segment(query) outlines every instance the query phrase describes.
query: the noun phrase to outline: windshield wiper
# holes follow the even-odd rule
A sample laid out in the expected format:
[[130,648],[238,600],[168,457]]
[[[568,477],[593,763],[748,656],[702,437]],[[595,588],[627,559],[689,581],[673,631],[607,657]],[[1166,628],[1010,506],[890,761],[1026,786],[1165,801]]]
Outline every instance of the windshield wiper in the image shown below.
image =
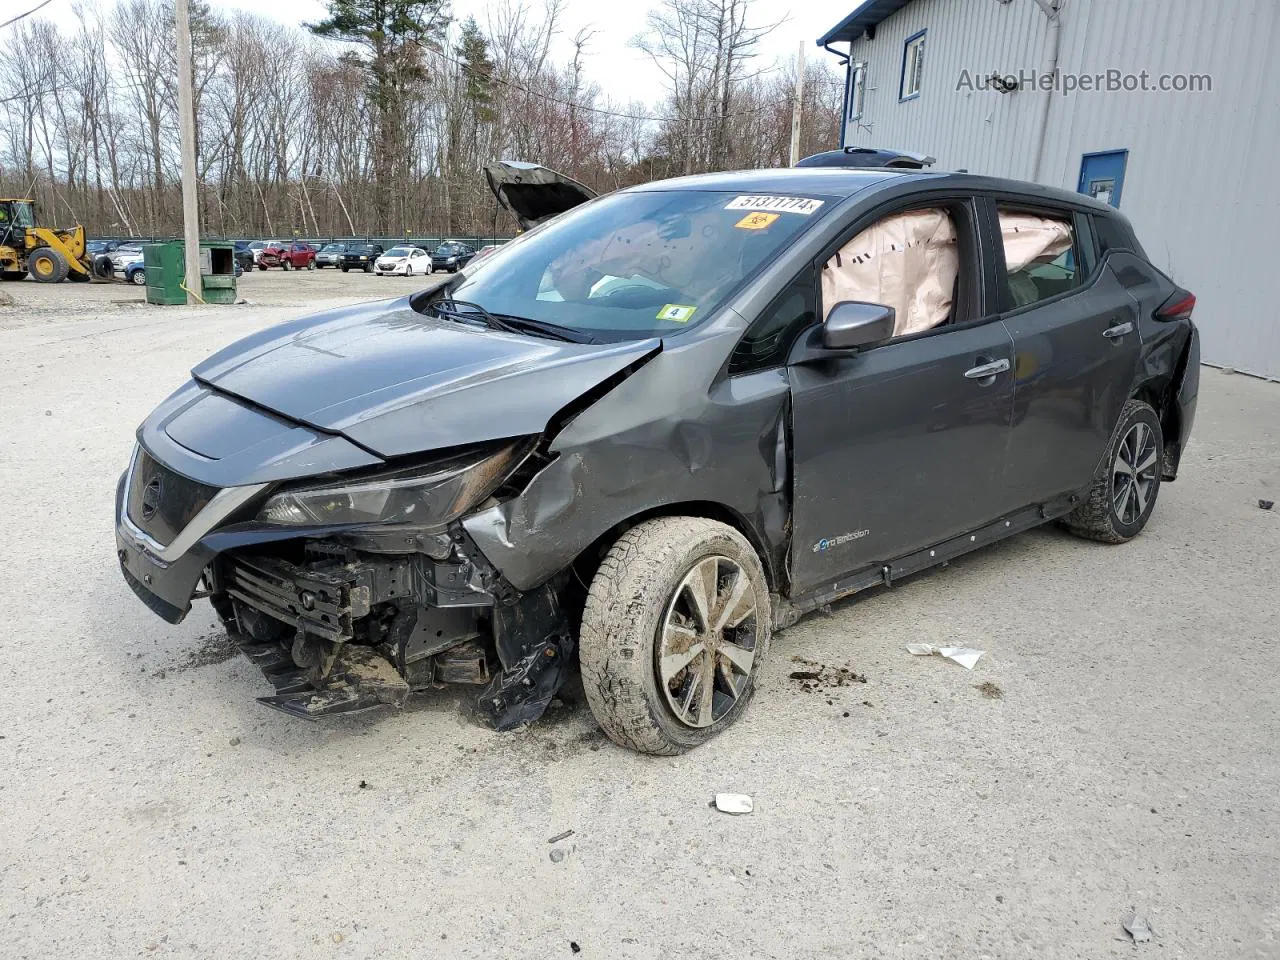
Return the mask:
[[464,322],[477,320],[485,326],[506,332],[521,332],[515,327],[491,313],[480,305],[472,302],[448,297],[431,304],[438,316]]
[[548,322],[507,314],[495,314],[476,303],[447,297],[435,302],[432,306],[439,316],[462,321],[477,319],[488,327],[506,332],[531,333],[567,342],[596,344],[600,341],[571,328]]
[[599,344],[601,341],[572,328],[549,322],[507,314],[497,314],[502,320],[523,331],[535,333],[568,342],[588,344]]

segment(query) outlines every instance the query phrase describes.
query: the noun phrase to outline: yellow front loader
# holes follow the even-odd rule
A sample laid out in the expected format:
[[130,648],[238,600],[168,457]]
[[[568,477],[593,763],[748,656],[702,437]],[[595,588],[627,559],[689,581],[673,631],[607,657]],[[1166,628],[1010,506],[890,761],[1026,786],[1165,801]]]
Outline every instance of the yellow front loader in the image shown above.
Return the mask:
[[7,280],[19,279],[28,274],[36,281],[56,283],[68,278],[78,281],[89,281],[92,276],[92,265],[86,250],[84,226],[79,224],[67,230],[36,226],[34,201],[30,199],[0,198],[0,276]]

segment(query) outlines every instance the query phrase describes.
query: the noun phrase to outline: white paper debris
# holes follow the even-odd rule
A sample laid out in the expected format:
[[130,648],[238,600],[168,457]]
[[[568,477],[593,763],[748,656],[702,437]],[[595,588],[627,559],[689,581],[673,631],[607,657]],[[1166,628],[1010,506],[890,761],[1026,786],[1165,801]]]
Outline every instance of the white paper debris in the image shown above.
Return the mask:
[[957,647],[948,647],[937,650],[940,655],[954,661],[967,669],[972,670],[978,661],[983,655],[983,651],[969,648]]
[[753,812],[753,799],[747,795],[724,793],[718,793],[715,797],[715,806],[719,811],[734,815],[749,814]]
[[1151,940],[1154,932],[1150,927],[1148,921],[1135,913],[1129,921],[1124,924],[1124,928],[1131,936],[1135,944],[1147,942]]
[[918,656],[937,655],[950,659],[971,671],[980,658],[984,655],[984,651],[961,647],[937,647],[927,644],[907,644],[906,649],[910,654]]

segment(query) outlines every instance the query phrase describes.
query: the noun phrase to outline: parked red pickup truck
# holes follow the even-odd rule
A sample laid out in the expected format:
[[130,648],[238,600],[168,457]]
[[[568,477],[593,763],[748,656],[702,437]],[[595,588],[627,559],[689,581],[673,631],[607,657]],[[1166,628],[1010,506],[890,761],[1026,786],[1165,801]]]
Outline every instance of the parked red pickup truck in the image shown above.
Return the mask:
[[277,265],[285,270],[294,269],[315,269],[316,248],[300,241],[287,244],[269,246],[263,249],[258,259],[258,266],[261,271]]

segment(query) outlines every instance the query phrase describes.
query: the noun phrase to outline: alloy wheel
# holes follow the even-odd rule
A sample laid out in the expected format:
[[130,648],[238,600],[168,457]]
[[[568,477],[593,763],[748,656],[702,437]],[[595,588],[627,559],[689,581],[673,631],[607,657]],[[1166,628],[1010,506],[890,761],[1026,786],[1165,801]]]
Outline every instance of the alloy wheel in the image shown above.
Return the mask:
[[736,562],[724,556],[712,556],[699,560],[678,585],[667,607],[656,652],[658,683],[675,717],[686,726],[700,728],[712,725],[726,714],[747,690],[755,657],[755,644],[758,616],[756,593],[745,570]]
[[1136,523],[1146,510],[1156,483],[1159,457],[1154,431],[1145,423],[1136,422],[1127,431],[1117,450],[1113,467],[1113,483],[1112,504],[1116,517],[1126,525]]

